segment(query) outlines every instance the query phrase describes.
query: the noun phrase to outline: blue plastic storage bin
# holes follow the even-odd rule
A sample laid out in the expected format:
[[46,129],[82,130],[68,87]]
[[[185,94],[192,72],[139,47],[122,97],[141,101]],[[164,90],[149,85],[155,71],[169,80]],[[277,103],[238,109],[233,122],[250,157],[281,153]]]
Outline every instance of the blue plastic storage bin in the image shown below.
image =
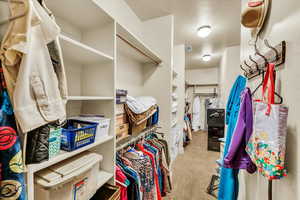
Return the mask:
[[90,122],[70,119],[69,121],[68,119],[66,124],[62,130],[61,147],[62,150],[68,151],[72,151],[80,148],[93,143],[95,140],[95,136],[98,124],[98,123],[94,122]]

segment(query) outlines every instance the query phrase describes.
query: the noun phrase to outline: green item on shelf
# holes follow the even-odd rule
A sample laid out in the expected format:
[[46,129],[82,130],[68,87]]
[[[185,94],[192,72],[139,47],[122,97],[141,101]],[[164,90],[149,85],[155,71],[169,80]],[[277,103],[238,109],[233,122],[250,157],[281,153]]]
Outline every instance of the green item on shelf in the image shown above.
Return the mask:
[[49,159],[53,157],[54,157],[59,154],[60,150],[61,142],[62,129],[51,126],[50,128],[49,141]]

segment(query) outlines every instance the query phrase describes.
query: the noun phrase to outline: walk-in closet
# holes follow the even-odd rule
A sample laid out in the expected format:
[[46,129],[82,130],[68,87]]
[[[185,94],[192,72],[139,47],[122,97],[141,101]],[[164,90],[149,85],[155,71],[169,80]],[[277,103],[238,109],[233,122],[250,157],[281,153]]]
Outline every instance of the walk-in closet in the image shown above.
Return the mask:
[[290,0],[283,3],[272,0],[193,0],[187,1],[165,0],[0,0],[0,200],[263,200],[300,199],[298,192],[299,184],[299,106],[300,99],[298,79],[300,72],[297,66],[298,45],[300,41],[297,35],[300,3]]

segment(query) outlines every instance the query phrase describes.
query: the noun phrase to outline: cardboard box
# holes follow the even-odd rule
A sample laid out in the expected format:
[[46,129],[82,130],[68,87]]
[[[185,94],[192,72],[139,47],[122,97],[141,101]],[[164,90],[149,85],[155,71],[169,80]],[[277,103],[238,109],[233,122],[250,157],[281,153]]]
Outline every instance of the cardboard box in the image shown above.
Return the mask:
[[122,125],[128,123],[127,116],[125,113],[124,114],[120,114],[116,115],[116,124],[118,125]]
[[129,124],[127,123],[125,124],[124,124],[116,126],[116,136],[118,137],[126,135],[128,135],[129,128]]

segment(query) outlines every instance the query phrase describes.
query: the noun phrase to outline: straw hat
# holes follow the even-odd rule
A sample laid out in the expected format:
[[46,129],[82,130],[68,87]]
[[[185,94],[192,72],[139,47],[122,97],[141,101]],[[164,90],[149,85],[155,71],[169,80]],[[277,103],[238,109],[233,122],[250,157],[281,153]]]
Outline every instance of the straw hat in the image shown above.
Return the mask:
[[270,3],[269,1],[271,0],[249,0],[246,9],[243,11],[241,21],[242,25],[248,28],[255,28],[259,32],[263,26],[268,13]]

